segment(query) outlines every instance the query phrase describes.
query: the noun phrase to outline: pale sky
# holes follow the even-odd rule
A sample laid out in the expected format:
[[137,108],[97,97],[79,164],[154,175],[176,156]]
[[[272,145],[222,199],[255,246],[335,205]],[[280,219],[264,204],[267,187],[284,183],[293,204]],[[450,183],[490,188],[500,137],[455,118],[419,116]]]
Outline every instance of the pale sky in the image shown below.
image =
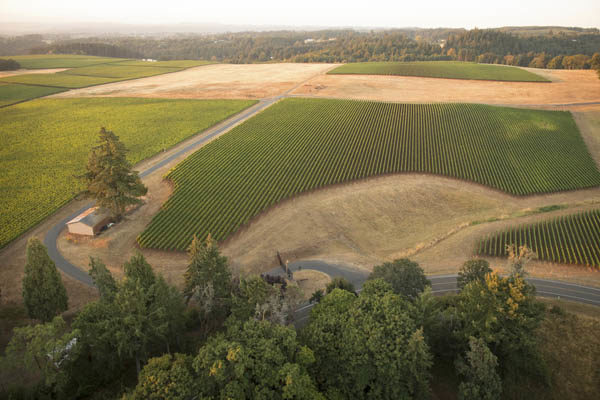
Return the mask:
[[479,28],[522,25],[550,25],[592,27],[600,27],[600,0],[571,0],[567,1],[545,0],[502,0],[498,1],[474,0],[421,0],[401,1],[363,0],[359,1],[341,0],[299,0],[294,1],[278,0],[127,0],[0,0],[0,22],[111,22],[137,24],[184,23],[205,23],[307,26],[422,27],[452,27]]

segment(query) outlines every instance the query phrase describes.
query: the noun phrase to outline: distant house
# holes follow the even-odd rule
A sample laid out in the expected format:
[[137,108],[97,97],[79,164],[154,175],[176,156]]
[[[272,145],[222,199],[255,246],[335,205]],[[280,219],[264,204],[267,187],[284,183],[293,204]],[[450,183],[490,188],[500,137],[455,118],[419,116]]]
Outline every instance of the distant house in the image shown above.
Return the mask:
[[112,221],[110,214],[104,210],[99,210],[98,207],[94,207],[85,211],[67,223],[69,233],[81,235],[93,236],[98,234],[106,225]]

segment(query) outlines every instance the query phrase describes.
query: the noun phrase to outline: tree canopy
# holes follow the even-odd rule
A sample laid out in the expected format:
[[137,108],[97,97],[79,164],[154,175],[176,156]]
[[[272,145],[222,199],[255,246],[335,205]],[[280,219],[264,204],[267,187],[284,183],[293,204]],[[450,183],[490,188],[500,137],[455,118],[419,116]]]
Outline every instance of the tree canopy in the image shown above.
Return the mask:
[[429,369],[431,365],[431,355],[423,335],[423,331],[417,327],[409,312],[412,306],[404,299],[392,291],[391,285],[380,279],[366,281],[360,296],[356,296],[344,290],[336,289],[326,296],[312,310],[309,324],[304,329],[302,334],[305,341],[314,352],[316,363],[311,369],[319,387],[328,397],[361,399],[366,398],[396,399],[401,398],[427,398],[429,391]]
[[394,260],[393,262],[387,262],[381,265],[375,266],[368,279],[382,279],[390,284],[394,292],[408,299],[415,299],[418,295],[424,291],[426,287],[431,286],[431,284],[425,275],[423,270],[418,263],[412,261],[406,258]]
[[58,272],[54,263],[50,258],[44,245],[36,238],[32,238],[28,241],[27,250],[27,262],[25,266],[25,274],[23,280],[23,293],[24,304],[28,314],[32,318],[47,322],[51,321],[55,316],[67,310],[68,306],[68,297],[59,272]]
[[92,148],[88,158],[87,171],[83,176],[86,183],[87,189],[83,192],[84,196],[94,198],[98,206],[108,209],[117,220],[122,218],[128,206],[141,203],[140,196],[147,194],[147,189],[143,184],[137,173],[132,168],[126,157],[127,149],[114,133],[101,127],[99,134],[99,144]]

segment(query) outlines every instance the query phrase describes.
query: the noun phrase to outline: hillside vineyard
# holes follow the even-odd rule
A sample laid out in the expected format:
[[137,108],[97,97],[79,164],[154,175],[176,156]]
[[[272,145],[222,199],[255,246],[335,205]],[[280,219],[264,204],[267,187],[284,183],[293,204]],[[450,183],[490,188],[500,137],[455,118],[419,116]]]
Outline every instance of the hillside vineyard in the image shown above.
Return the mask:
[[600,209],[581,213],[559,217],[534,224],[517,226],[491,235],[483,239],[478,243],[476,251],[479,255],[504,257],[508,256],[506,248],[507,245],[514,244],[518,247],[525,245],[534,251],[540,260],[570,264],[581,264],[589,266],[600,267]]
[[262,211],[282,200],[304,192],[334,184],[385,174],[409,172],[430,173],[472,181],[518,196],[598,186],[600,182],[600,175],[569,112],[527,110],[468,104],[401,104],[340,100],[302,99],[295,98],[283,100],[199,150],[166,175],[174,184],[174,193],[138,239],[140,246],[184,251],[195,234],[203,238],[210,233],[217,240],[223,240]]

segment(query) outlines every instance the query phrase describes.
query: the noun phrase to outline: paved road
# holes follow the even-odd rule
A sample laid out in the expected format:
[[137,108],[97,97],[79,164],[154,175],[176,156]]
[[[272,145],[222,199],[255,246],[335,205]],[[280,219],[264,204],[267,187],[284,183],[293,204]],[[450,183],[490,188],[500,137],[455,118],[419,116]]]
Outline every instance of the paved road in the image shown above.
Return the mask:
[[[279,96],[263,100],[256,105],[233,117],[214,130],[209,130],[207,134],[200,134],[184,147],[138,174],[142,177],[146,177],[186,153],[198,148],[215,137],[224,133],[243,120],[247,119],[270,106],[282,98],[288,97],[293,88]],[[561,282],[536,279],[527,280],[536,286],[538,295],[548,297],[562,298],[584,303],[600,306],[600,289]],[[93,281],[86,272],[72,264],[62,256],[56,245],[58,237],[67,222],[91,207],[94,203],[89,203],[78,211],[66,217],[50,229],[44,238],[44,244],[48,249],[48,254],[55,263],[57,267],[67,275],[86,285],[94,287]],[[301,261],[290,264],[290,269],[294,271],[302,268],[307,269],[314,269],[325,273],[333,277],[341,276],[353,283],[359,291],[367,277],[366,273],[341,265],[327,263],[320,261]],[[427,277],[432,281],[433,293],[440,294],[456,291],[456,275],[439,275]],[[305,319],[308,314],[311,305],[307,305],[299,310]],[[279,273],[282,269],[274,269],[269,273]]]
[[[564,299],[593,305],[600,306],[600,289],[596,288],[579,285],[557,281],[534,278],[526,278],[528,282],[534,285],[538,296]],[[294,262],[289,264],[289,269],[293,272],[303,269],[311,269],[323,272],[333,277],[343,277],[352,283],[359,292],[369,273],[339,264],[332,264],[316,260],[307,260]],[[432,290],[434,294],[440,295],[452,292],[457,292],[456,274],[448,275],[431,275],[427,277],[432,282]],[[302,325],[309,315],[310,311],[314,304],[306,304],[298,309],[296,315],[296,324]],[[281,268],[275,268],[268,272],[271,274],[285,274]]]
[[[283,96],[280,96],[264,100],[228,120],[216,129],[210,130],[208,134],[202,135],[200,134],[186,146],[145,170],[139,172],[140,177],[146,177],[186,153],[194,150],[198,148],[215,137],[224,133],[240,122],[254,115],[278,101]],[[57,267],[67,275],[86,285],[94,287],[93,281],[89,275],[81,269],[75,266],[63,257],[57,247],[56,243],[59,235],[66,223],[91,207],[95,204],[91,202],[82,208],[70,215],[66,217],[48,231],[43,241],[48,250],[48,254],[55,263]]]

